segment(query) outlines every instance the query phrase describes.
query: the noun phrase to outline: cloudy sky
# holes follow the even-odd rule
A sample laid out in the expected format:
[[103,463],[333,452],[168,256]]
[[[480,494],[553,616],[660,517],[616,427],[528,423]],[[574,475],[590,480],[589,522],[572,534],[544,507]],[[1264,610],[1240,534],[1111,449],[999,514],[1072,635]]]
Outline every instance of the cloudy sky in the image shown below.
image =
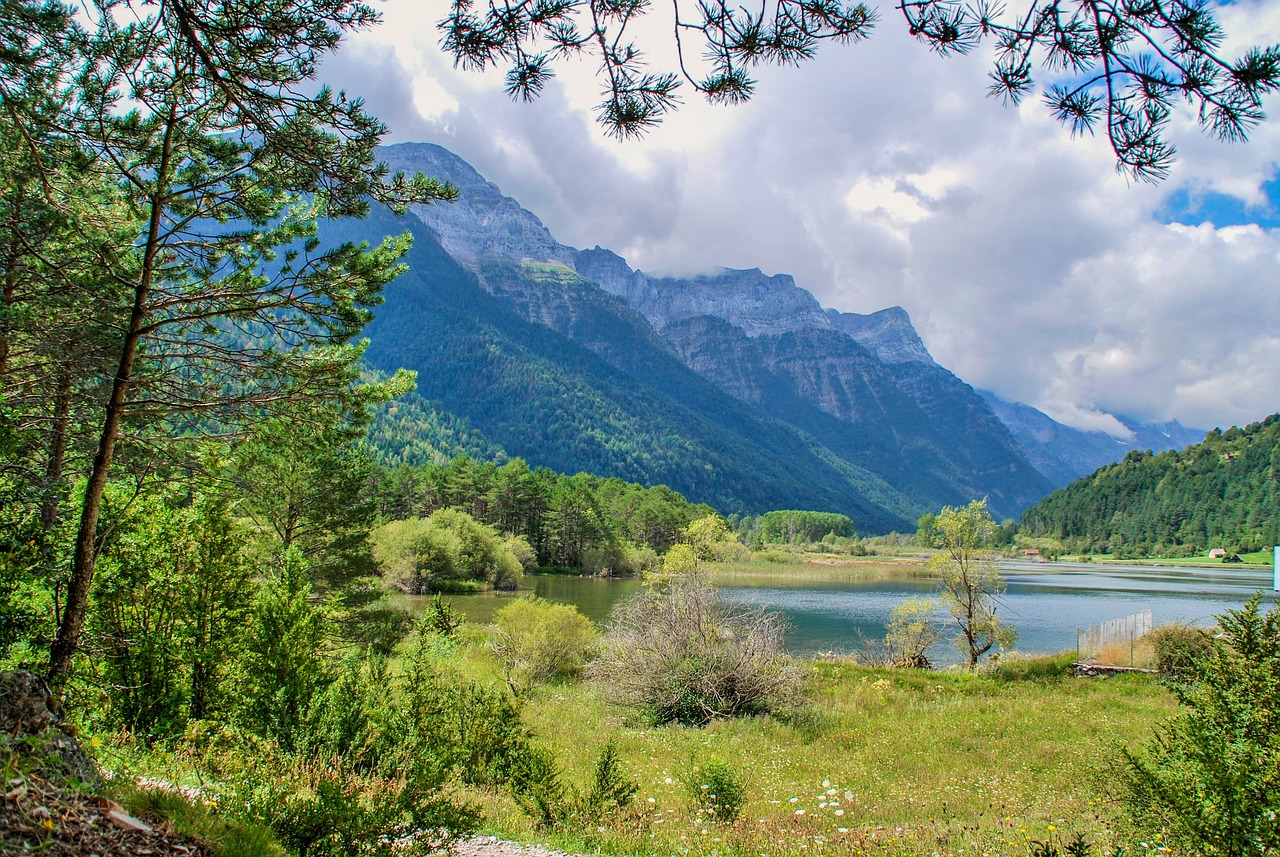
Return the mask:
[[[648,273],[691,273],[723,266],[790,274],[827,306],[862,314],[896,304],[906,308],[934,357],[971,384],[1037,406],[1070,425],[1116,431],[1110,412],[1207,428],[1258,420],[1280,407],[1280,98],[1269,102],[1270,119],[1243,145],[1218,144],[1186,118],[1171,133],[1180,153],[1172,177],[1157,187],[1125,181],[1103,139],[1072,139],[1033,98],[1014,109],[986,97],[988,57],[938,58],[908,36],[893,6],[883,6],[877,32],[861,45],[825,45],[816,60],[798,69],[763,70],[755,99],[743,107],[711,107],[691,96],[677,114],[639,142],[617,143],[593,122],[599,90],[587,67],[564,64],[546,94],[535,104],[513,103],[501,92],[501,74],[455,71],[433,25],[448,13],[445,0],[383,0],[383,25],[352,38],[321,73],[328,82],[360,95],[391,128],[391,141],[434,141],[452,150],[539,216],[560,241],[577,247],[608,246]],[[1232,57],[1240,45],[1280,43],[1280,3],[1243,0],[1221,10]],[[657,18],[648,44],[661,61],[670,26]]]

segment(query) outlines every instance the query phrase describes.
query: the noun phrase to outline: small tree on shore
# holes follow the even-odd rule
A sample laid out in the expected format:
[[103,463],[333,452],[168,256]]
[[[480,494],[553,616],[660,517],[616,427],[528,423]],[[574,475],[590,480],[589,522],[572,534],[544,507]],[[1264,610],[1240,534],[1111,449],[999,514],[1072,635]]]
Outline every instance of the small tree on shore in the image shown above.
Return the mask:
[[936,598],[911,597],[901,602],[891,610],[885,641],[893,666],[927,668],[931,666],[926,651],[942,639],[943,633],[936,619],[939,604]]
[[984,557],[984,550],[995,529],[995,523],[987,510],[985,500],[971,502],[966,508],[944,507],[932,523],[933,546],[943,550],[929,562],[940,578],[940,597],[944,607],[959,629],[955,642],[969,669],[973,669],[981,657],[994,648],[1009,648],[1016,642],[1017,633],[996,615],[1000,596],[1004,590],[1004,583],[994,563]]

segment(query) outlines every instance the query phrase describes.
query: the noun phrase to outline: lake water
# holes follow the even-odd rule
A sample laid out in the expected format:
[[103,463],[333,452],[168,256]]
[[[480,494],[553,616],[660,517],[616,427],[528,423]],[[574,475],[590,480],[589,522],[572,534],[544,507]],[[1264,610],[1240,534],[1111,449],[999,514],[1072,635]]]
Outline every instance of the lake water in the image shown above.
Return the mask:
[[[1008,588],[997,613],[1019,631],[1018,652],[1052,652],[1075,648],[1076,629],[1150,609],[1157,625],[1173,621],[1209,624],[1214,616],[1242,604],[1261,589],[1267,602],[1275,603],[1271,572],[1258,570],[1137,567],[1014,563],[1000,566]],[[937,585],[929,577],[898,575],[885,578],[821,581],[788,579],[784,576],[729,576],[716,579],[724,599],[783,612],[790,623],[786,647],[796,655],[858,650],[865,640],[882,640],[889,611],[906,597],[932,594]],[[640,589],[639,581],[549,576],[526,577],[527,591],[554,601],[573,604],[594,622],[603,623],[615,603]],[[473,621],[485,622],[517,593],[449,597],[453,604]],[[948,643],[929,653],[936,663],[955,662],[955,652]]]

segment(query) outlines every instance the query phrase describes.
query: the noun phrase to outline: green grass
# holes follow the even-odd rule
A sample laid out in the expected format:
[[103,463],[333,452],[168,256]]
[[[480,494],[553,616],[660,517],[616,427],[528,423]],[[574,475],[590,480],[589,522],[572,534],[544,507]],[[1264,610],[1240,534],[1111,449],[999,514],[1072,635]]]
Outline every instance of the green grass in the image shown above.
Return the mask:
[[[1029,840],[1078,832],[1110,850],[1121,843],[1112,798],[1121,747],[1138,745],[1175,708],[1167,692],[1146,676],[1083,681],[1064,676],[1069,655],[1014,660],[991,672],[874,670],[837,660],[811,663],[812,706],[790,717],[723,721],[702,729],[642,726],[604,704],[587,684],[539,689],[528,700],[526,713],[536,733],[551,746],[569,778],[585,784],[594,758],[606,741],[614,740],[628,772],[640,785],[635,811],[605,821],[596,831],[553,834],[551,840],[572,851],[621,855],[783,855],[883,853],[944,855],[1024,854]],[[731,827],[707,822],[688,797],[688,774],[714,756],[728,761],[748,780],[744,819]],[[487,795],[490,827],[496,832],[519,839],[546,839],[506,799]]]
[[214,804],[189,800],[178,792],[159,789],[145,789],[131,786],[119,788],[116,798],[130,813],[140,817],[163,820],[181,835],[196,838],[211,844],[217,857],[287,857],[288,853],[271,832],[263,827],[219,815]]

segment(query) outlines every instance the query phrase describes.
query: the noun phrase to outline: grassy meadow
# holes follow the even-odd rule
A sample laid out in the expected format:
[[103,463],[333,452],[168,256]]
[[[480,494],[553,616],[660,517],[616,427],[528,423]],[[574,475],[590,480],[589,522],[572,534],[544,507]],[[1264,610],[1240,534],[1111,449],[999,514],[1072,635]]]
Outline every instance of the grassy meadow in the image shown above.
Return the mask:
[[[483,830],[509,840],[547,843],[575,854],[797,857],[801,855],[1027,855],[1037,843],[1051,842],[1061,850],[1079,833],[1093,848],[1094,857],[1159,850],[1126,834],[1116,795],[1121,790],[1122,748],[1141,746],[1176,708],[1171,694],[1150,674],[1077,679],[1068,675],[1073,652],[1047,656],[1011,656],[976,671],[873,668],[833,657],[805,661],[808,703],[780,715],[723,720],[704,727],[650,726],[631,712],[608,705],[589,679],[537,686],[521,695],[521,716],[538,743],[550,750],[566,780],[586,792],[601,748],[612,741],[626,776],[640,787],[631,805],[586,828],[540,829],[505,790],[455,784],[456,795],[481,809]],[[715,580],[836,579],[927,573],[920,560],[824,559],[802,563],[757,562],[716,568]],[[432,656],[441,670],[459,679],[501,688],[503,683],[486,624],[469,621],[456,640],[439,639]],[[171,753],[134,742],[104,747],[105,763],[121,771],[217,791],[183,752]],[[717,759],[746,784],[742,818],[731,824],[718,823],[698,807],[699,771]],[[393,676],[405,665],[392,659]]]
[[[1119,748],[1145,742],[1152,726],[1173,713],[1172,697],[1147,675],[1078,680],[1067,676],[1068,655],[1014,661],[984,672],[870,669],[835,660],[809,663],[811,705],[788,716],[720,721],[704,728],[645,726],[603,703],[588,683],[536,688],[526,699],[525,715],[534,732],[551,747],[571,780],[585,787],[600,748],[613,739],[629,776],[641,786],[631,810],[606,819],[594,830],[548,832],[536,829],[510,800],[498,794],[473,794],[485,806],[488,829],[504,837],[548,842],[578,853],[734,855],[874,854],[1025,854],[1032,840],[1066,842],[1077,833],[1109,852],[1125,844],[1113,798],[1120,766]],[[716,824],[696,809],[694,771],[718,757],[747,782],[743,819],[732,825]]]

